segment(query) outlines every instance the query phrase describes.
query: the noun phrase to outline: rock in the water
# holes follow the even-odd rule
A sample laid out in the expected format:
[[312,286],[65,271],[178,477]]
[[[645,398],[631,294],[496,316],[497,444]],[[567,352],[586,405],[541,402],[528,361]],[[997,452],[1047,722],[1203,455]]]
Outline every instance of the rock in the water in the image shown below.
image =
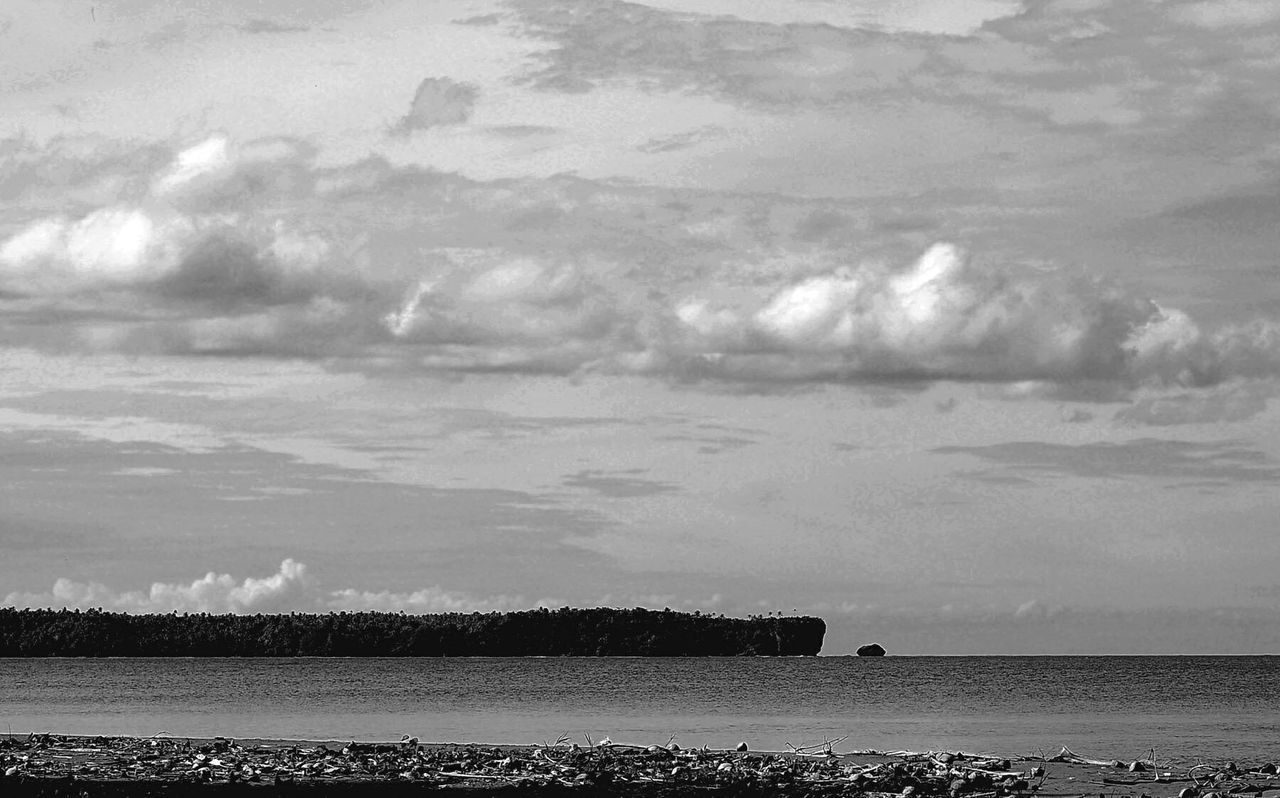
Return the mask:
[[887,653],[884,648],[878,644],[871,644],[860,646],[856,651],[857,656],[883,656]]

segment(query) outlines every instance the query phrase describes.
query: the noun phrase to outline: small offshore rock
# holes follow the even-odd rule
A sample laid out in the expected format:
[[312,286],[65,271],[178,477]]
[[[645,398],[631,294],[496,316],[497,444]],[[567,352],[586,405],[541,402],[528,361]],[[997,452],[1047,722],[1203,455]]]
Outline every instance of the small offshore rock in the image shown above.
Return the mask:
[[1259,767],[1257,772],[1267,775],[1273,775],[1277,774],[1277,767],[1275,763],[1268,762]]
[[856,655],[860,657],[874,657],[885,656],[886,652],[883,647],[876,643],[859,646],[856,650]]
[[1135,760],[1129,764],[1128,769],[1129,772],[1139,773],[1144,772],[1147,770],[1146,766],[1141,762]]
[[739,743],[736,747],[736,751],[740,752],[744,752],[748,751],[748,744],[744,741]]

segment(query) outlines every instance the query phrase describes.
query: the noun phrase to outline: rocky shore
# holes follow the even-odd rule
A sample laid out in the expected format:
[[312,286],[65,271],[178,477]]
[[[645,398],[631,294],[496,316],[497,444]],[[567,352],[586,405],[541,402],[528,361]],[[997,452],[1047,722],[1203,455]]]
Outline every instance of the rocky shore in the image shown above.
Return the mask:
[[1223,798],[1240,795],[1280,798],[1280,781],[1273,763],[1176,766],[1151,759],[1131,761],[1090,759],[1064,749],[1056,755],[1010,759],[953,752],[867,751],[837,752],[832,742],[786,752],[756,753],[741,745],[738,750],[681,749],[678,745],[625,745],[585,738],[581,745],[564,739],[538,746],[424,745],[411,737],[396,743],[106,737],[80,737],[46,734],[0,737],[0,796],[137,796],[220,795],[393,796],[462,791],[466,798],[543,796],[665,798],[682,795],[752,797],[870,796],[877,798],[999,798],[1085,796],[1151,798]]

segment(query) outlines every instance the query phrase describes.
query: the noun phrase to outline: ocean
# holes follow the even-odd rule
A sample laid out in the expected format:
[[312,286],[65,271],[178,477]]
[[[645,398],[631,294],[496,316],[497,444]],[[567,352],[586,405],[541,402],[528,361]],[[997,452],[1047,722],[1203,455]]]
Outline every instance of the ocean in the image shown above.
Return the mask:
[[1080,755],[1125,759],[1154,754],[1167,761],[1280,761],[1280,657],[819,657],[807,658],[508,658],[0,659],[0,732],[252,737],[322,740],[399,740],[404,733],[427,741],[525,744],[600,741],[730,747],[744,741],[756,751],[833,743],[834,750],[958,750],[1014,756],[1058,752],[1064,745]]

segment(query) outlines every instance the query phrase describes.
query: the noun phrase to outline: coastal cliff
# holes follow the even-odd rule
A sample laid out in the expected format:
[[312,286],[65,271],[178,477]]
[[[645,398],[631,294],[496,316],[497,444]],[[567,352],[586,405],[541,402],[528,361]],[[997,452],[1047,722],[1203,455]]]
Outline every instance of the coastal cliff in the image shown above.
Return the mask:
[[728,656],[751,655],[782,656],[817,655],[822,645],[826,622],[816,617],[754,617],[745,619],[645,609],[541,609],[521,612],[417,615],[376,612],[314,614],[240,615],[181,614],[135,615],[94,610],[23,610],[0,608],[0,657],[69,656]]

